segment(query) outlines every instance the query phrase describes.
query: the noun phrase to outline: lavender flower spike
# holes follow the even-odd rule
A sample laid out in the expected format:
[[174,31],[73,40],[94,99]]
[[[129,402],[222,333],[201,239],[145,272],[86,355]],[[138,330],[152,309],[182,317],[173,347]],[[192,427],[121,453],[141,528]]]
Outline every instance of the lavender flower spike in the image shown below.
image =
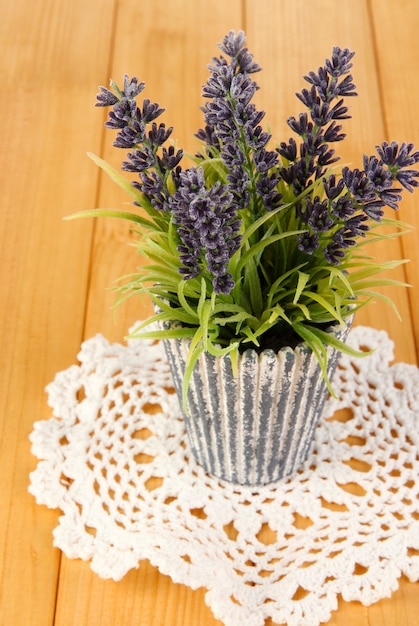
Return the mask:
[[419,186],[419,182],[415,179],[419,177],[419,171],[411,169],[404,169],[410,166],[419,163],[419,151],[412,152],[415,146],[411,143],[407,144],[404,142],[400,145],[394,141],[390,144],[383,142],[381,146],[376,147],[377,152],[381,160],[388,168],[391,175],[408,191],[413,192],[413,188]]
[[180,270],[185,279],[193,278],[201,273],[202,269],[207,269],[213,277],[213,286],[215,293],[228,294],[234,286],[234,282],[228,270],[229,261],[240,245],[240,222],[233,204],[233,197],[227,186],[217,182],[210,189],[206,189],[203,169],[192,168],[180,173],[180,182],[178,188],[169,201],[174,223],[178,225],[178,232],[181,242],[178,247],[179,257],[183,264]]

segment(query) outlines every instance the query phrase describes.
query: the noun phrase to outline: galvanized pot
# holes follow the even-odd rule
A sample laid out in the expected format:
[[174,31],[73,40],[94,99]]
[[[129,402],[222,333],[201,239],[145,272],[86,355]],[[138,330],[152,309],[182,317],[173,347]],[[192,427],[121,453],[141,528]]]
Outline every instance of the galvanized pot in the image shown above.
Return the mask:
[[[188,412],[183,414],[191,448],[198,462],[210,474],[236,484],[256,486],[273,482],[294,473],[306,460],[318,421],[322,413],[328,391],[317,359],[306,343],[302,342],[293,350],[289,346],[276,353],[268,348],[259,354],[250,348],[239,356],[237,376],[233,375],[230,357],[214,357],[207,353],[201,354],[193,372],[188,392]],[[181,405],[183,378],[189,347],[189,341],[169,339],[163,342],[172,372],[174,383]],[[327,350],[328,358],[328,376],[332,379],[340,353],[329,346]],[[332,326],[328,329],[339,339],[345,340],[349,329]]]

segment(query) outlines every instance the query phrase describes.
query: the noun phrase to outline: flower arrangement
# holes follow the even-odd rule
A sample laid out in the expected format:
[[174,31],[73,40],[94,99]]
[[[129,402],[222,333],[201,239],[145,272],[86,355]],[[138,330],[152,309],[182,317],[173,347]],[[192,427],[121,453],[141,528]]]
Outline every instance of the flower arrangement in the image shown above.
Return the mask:
[[[364,251],[370,242],[402,234],[408,226],[384,216],[384,206],[397,210],[402,190],[417,187],[419,172],[411,167],[419,161],[419,154],[410,143],[383,142],[375,156],[363,156],[363,169],[338,168],[334,144],[344,139],[341,122],[350,117],[344,99],[357,96],[351,73],[353,51],[336,47],[324,66],[304,77],[309,86],[296,95],[306,111],[286,121],[296,137],[272,146],[272,135],[260,126],[265,114],[251,102],[258,87],[252,76],[261,69],[245,45],[245,33],[230,31],[219,45],[222,55],[212,60],[209,77],[203,88],[204,127],[195,134],[202,147],[185,168],[182,164],[188,159],[169,140],[173,129],[155,121],[165,110],[148,99],[136,102],[146,85],[125,75],[123,89],[111,80],[111,89],[100,87],[96,106],[111,107],[106,127],[118,131],[113,146],[128,151],[121,169],[136,176],[132,182],[95,155],[91,156],[132,198],[139,211],[94,210],[82,213],[86,216],[112,216],[130,220],[138,233],[138,252],[148,260],[120,289],[122,298],[132,294],[149,294],[158,312],[134,333],[143,337],[188,338],[190,342],[189,362],[185,376],[186,383],[202,350],[214,355],[230,354],[233,364],[239,352],[249,348],[281,347],[305,340],[315,353],[326,377],[326,345],[332,343],[341,351],[351,350],[324,330],[332,323],[344,325],[351,315],[374,298],[388,298],[374,291],[375,287],[398,282],[379,275],[401,264],[400,260],[378,263]],[[167,322],[165,330],[144,330],[152,321]],[[381,225],[392,225],[394,233],[381,233]]]

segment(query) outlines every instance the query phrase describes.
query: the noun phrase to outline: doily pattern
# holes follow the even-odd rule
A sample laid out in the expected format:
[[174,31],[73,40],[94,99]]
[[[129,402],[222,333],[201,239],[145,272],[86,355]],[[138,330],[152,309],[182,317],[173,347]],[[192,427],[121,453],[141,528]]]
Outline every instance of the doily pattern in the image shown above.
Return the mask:
[[31,437],[33,454],[40,460],[31,478],[29,489],[38,503],[63,511],[53,541],[69,558],[85,558],[99,576],[118,580],[145,558],[178,583],[207,589],[206,600],[216,617],[227,626],[263,626],[265,619],[290,626],[314,626],[328,621],[340,594],[345,601],[357,600],[367,605],[393,593],[403,573],[413,582],[419,579],[419,369],[407,364],[391,365],[394,346],[384,332],[358,326],[351,331],[348,342],[360,350],[379,347],[372,355],[359,360],[342,355],[334,383],[339,400],[329,399],[306,464],[294,477],[261,488],[239,487],[206,475],[191,454],[162,345],[148,341],[130,341],[127,345],[111,344],[100,334],[82,344],[78,364],[58,374],[47,389],[54,417],[35,423]]

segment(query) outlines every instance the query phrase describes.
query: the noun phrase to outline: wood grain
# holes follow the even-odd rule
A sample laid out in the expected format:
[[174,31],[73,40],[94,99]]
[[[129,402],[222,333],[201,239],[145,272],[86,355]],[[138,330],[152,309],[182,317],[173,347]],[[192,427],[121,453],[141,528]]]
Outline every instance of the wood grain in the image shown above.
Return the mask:
[[[97,173],[83,173],[79,166],[86,143],[100,147],[100,130],[93,121],[88,105],[91,87],[106,70],[109,40],[112,26],[113,4],[103,1],[100,16],[77,0],[71,3],[46,2],[31,4],[18,0],[14,3],[2,3],[3,13],[0,23],[2,47],[2,129],[1,136],[2,218],[0,222],[1,258],[1,391],[0,474],[2,478],[0,518],[1,532],[0,556],[3,571],[0,578],[1,624],[53,624],[60,555],[52,544],[51,532],[57,521],[57,513],[38,506],[27,492],[29,471],[35,467],[28,439],[34,420],[49,414],[43,389],[57,371],[73,363],[83,334],[92,232],[92,224],[77,224],[71,233],[61,217],[73,211],[76,199],[90,205],[96,201]],[[84,49],[89,40],[89,53],[87,60]]]
[[[380,89],[386,134],[390,140],[411,141],[419,146],[419,129],[417,118],[419,107],[419,85],[417,80],[419,64],[419,47],[417,41],[417,35],[419,27],[419,15],[417,3],[413,0],[403,0],[396,5],[390,1],[384,11],[380,1],[371,0],[371,11],[373,32],[377,55],[377,73]],[[413,287],[408,290],[414,342],[411,343],[416,346],[417,361],[419,361],[419,267],[418,259],[419,239],[419,203],[415,196],[408,194],[400,208],[400,218],[413,226],[413,231],[401,240],[402,258],[411,259],[405,269],[407,280]],[[406,331],[406,337],[410,340],[410,333]]]
[[[124,155],[111,148],[112,133],[103,129],[104,111],[93,107],[98,84],[107,85],[110,78],[120,81],[126,72],[147,82],[145,95],[166,107],[165,121],[174,126],[173,136],[186,150],[195,151],[194,133],[201,126],[201,87],[207,76],[206,65],[217,52],[216,44],[230,28],[245,28],[250,49],[265,70],[256,77],[261,88],[257,95],[258,104],[268,112],[266,118],[278,142],[289,137],[286,118],[300,111],[294,93],[303,87],[303,74],[321,64],[333,45],[348,46],[356,51],[354,71],[359,97],[351,102],[352,120],[345,125],[348,140],[338,148],[344,162],[360,163],[364,151],[371,153],[383,139],[412,140],[419,147],[417,112],[419,108],[419,6],[416,0],[258,0],[155,0],[143,3],[136,0],[39,0],[36,4],[27,0],[1,1],[0,39],[3,52],[0,62],[3,92],[1,100],[0,167],[2,197],[0,287],[1,384],[0,389],[0,470],[2,478],[0,517],[0,624],[7,626],[135,626],[220,626],[205,603],[205,590],[194,591],[174,583],[146,561],[118,583],[102,580],[81,560],[69,560],[53,547],[52,535],[59,513],[37,505],[27,491],[29,473],[36,465],[27,440],[34,421],[50,416],[44,389],[56,372],[75,362],[81,340],[101,331],[111,340],[121,341],[130,325],[149,314],[149,304],[133,299],[113,313],[114,294],[110,289],[119,276],[132,271],[140,261],[129,244],[129,228],[115,220],[63,222],[62,217],[74,211],[100,206],[123,207],[127,201],[86,156],[87,150],[103,156],[118,166]],[[396,300],[404,322],[379,302],[360,314],[356,322],[385,329],[395,342],[396,359],[415,364],[419,356],[419,276],[418,195],[406,197],[399,215],[417,228],[410,236],[376,248],[379,258],[410,258],[412,262],[398,271],[398,277],[412,283],[413,287],[387,290]],[[419,609],[418,585],[401,578],[399,590],[391,597],[369,607],[341,601],[329,624],[347,626],[415,626]]]

